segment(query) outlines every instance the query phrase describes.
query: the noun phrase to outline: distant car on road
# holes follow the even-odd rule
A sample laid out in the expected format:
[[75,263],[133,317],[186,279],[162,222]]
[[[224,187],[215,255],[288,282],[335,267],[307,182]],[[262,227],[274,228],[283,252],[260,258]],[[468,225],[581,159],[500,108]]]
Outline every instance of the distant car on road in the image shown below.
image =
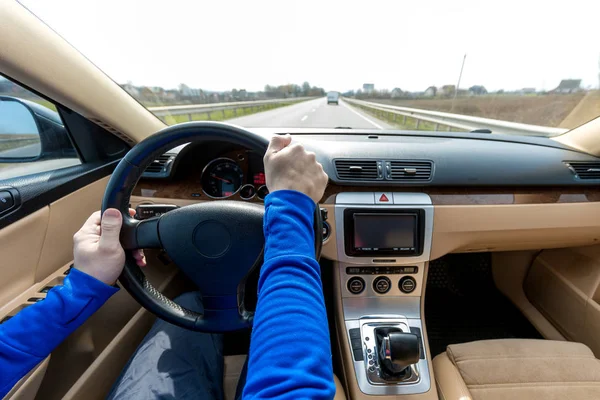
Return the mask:
[[334,104],[339,105],[339,93],[337,92],[329,92],[327,95],[327,104],[336,103]]

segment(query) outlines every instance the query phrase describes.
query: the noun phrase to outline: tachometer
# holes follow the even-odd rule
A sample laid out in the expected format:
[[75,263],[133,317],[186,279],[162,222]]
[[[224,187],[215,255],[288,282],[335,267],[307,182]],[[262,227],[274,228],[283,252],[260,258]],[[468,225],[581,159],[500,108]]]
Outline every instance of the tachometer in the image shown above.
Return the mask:
[[201,177],[202,189],[207,196],[214,198],[227,198],[238,192],[243,182],[243,172],[240,166],[233,160],[226,158],[219,158],[210,162],[204,169]]

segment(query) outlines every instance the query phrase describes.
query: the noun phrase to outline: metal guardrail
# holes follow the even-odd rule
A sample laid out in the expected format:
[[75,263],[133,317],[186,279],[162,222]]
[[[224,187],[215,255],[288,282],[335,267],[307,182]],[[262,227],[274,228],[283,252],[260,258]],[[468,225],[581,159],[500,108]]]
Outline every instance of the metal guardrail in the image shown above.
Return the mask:
[[487,129],[496,134],[539,136],[548,137],[558,135],[568,131],[568,129],[540,126],[471,116],[404,107],[390,105],[359,100],[354,99],[344,98],[345,102],[364,108],[393,114],[394,121],[397,115],[403,116],[403,123],[406,123],[406,118],[414,118],[417,122],[417,130],[419,126],[419,121],[427,121],[435,124],[436,131],[442,126],[469,131]]
[[286,103],[293,102],[298,102],[312,99],[315,97],[297,97],[293,98],[276,99],[255,101],[231,102],[188,105],[165,106],[153,107],[148,107],[148,110],[158,117],[163,117],[171,115],[188,115],[188,118],[191,122],[193,114],[208,114],[209,118],[211,113],[219,111],[232,110],[234,111],[234,116],[237,115],[237,109],[256,108],[261,109],[259,108],[272,104]]

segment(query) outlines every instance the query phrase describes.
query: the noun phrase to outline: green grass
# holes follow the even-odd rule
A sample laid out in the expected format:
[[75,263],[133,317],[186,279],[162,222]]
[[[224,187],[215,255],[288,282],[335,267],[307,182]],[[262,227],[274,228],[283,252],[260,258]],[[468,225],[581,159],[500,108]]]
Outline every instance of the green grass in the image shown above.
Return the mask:
[[[409,117],[380,110],[376,110],[362,106],[357,106],[363,111],[400,129],[407,130],[436,131],[436,127],[436,123],[421,120],[419,121],[415,118]],[[448,126],[438,124],[437,131],[448,131]],[[454,128],[450,128],[450,131],[457,132],[462,132],[463,130]]]
[[30,100],[41,105],[47,108],[56,112],[57,112],[57,110],[54,104],[44,99],[39,98],[35,98]]
[[286,106],[297,103],[299,101],[288,101],[290,102],[265,104],[258,106],[250,106],[243,108],[225,110],[202,113],[189,114],[185,115],[171,115],[160,118],[168,125],[172,125],[178,123],[193,121],[204,121],[208,120],[215,121],[223,121],[239,117]]

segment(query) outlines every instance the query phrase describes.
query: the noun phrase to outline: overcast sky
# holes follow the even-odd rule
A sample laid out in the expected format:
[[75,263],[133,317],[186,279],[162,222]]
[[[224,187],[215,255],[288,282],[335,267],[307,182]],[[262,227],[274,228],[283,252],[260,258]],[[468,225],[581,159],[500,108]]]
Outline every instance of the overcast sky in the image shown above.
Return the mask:
[[598,87],[600,54],[600,0],[518,0],[486,1],[419,0],[365,1],[297,0],[252,1],[114,0],[20,0],[23,4],[54,29],[117,82],[173,88],[182,83],[209,90],[228,90],[233,89],[262,90],[265,84],[301,83],[306,81],[329,90],[356,89],[369,82],[380,88],[420,91],[431,85],[456,84],[463,55],[467,53],[461,88],[480,84],[491,90],[530,87],[549,90],[557,86],[561,79],[582,78],[584,86]]

